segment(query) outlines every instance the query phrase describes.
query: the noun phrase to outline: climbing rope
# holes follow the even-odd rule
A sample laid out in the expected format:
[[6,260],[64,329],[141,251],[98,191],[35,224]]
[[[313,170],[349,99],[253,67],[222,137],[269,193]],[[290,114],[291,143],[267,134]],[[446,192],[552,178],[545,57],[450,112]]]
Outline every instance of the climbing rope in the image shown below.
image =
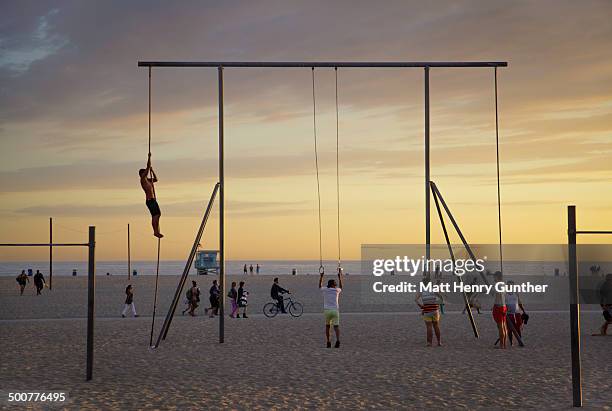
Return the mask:
[[316,94],[315,90],[316,86],[315,81],[315,70],[312,66],[312,91],[313,113],[313,129],[314,143],[315,163],[316,173],[317,189],[318,211],[319,240],[319,257],[320,262],[319,271],[320,274],[324,274],[323,258],[322,249],[322,229],[321,206],[320,180],[319,175],[318,155],[317,140],[316,106]]
[[498,103],[498,94],[497,71],[497,66],[494,69],[494,79],[495,101],[495,121],[496,143],[496,159],[497,181],[497,195],[498,217],[499,246],[500,266],[500,271],[503,273],[502,229],[501,206],[500,181],[500,170],[499,147],[499,126]]
[[[151,66],[148,69],[148,157],[150,160],[151,154]],[[153,171],[151,166],[149,172],[149,176],[153,181]],[[152,184],[154,197],[156,198],[155,188]]]
[[338,265],[337,269],[339,274],[342,272],[341,255],[341,247],[340,224],[340,198],[339,163],[339,119],[338,76],[338,69],[339,68],[335,67],[335,99],[336,121],[336,167],[337,211],[337,234],[338,256]]

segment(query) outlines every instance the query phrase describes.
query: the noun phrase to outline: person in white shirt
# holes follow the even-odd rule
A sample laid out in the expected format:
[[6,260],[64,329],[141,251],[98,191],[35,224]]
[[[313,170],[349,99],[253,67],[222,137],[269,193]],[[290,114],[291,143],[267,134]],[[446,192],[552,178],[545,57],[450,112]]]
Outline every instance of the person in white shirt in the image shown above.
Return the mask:
[[338,284],[334,278],[329,280],[326,287],[322,287],[324,274],[322,271],[319,279],[319,289],[322,291],[324,302],[325,327],[326,343],[327,348],[331,348],[330,328],[333,325],[336,338],[335,348],[340,348],[339,312],[339,296],[342,291],[343,286],[342,277],[342,269],[339,267],[338,274]]

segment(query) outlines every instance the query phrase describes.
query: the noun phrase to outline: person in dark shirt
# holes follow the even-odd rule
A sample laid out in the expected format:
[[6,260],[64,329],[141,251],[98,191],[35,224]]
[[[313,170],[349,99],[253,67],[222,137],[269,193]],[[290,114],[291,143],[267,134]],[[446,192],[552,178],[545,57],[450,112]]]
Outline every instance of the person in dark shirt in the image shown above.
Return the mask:
[[606,336],[608,327],[612,322],[612,274],[607,274],[606,279],[600,288],[600,305],[602,309],[602,313],[604,317],[604,322],[600,328],[600,336]]
[[271,288],[271,295],[272,299],[276,300],[278,308],[281,312],[282,313],[287,313],[284,306],[284,299],[282,295],[282,294],[287,293],[289,293],[289,291],[283,288],[278,284],[279,280],[278,278],[274,278],[272,287]]
[[209,290],[209,294],[210,308],[204,311],[209,313],[209,317],[211,318],[218,314],[219,309],[220,291],[217,280],[213,280],[212,286]]
[[21,274],[16,277],[16,281],[17,281],[20,287],[20,295],[23,295],[24,290],[26,286],[26,283],[29,283],[29,277],[26,275],[25,270],[22,270]]
[[36,287],[37,295],[41,295],[41,291],[46,283],[43,274],[38,270],[37,269],[36,273],[33,278],[35,287]]
[[138,317],[133,299],[134,296],[132,284],[128,284],[128,285],[125,290],[126,297],[125,302],[124,308],[121,314],[123,319],[124,317],[125,319],[125,315],[129,307],[130,309],[131,306],[132,313],[134,317]]
[[195,309],[199,306],[200,298],[200,290],[197,286],[197,282],[192,280],[192,287],[188,289],[186,293],[187,303],[188,304],[187,308],[183,312],[183,316],[187,311],[190,316],[195,316]]
[[231,306],[232,310],[230,315],[228,315],[232,318],[236,318],[235,317],[238,312],[238,294],[236,288],[236,282],[232,282],[231,284],[231,288],[228,294],[229,299],[230,297]]

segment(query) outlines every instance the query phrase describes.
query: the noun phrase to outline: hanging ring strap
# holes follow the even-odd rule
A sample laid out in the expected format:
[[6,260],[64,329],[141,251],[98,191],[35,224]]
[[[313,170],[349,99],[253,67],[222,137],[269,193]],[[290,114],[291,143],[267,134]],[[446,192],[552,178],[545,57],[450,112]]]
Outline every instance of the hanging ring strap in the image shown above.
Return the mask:
[[494,72],[494,79],[495,101],[495,122],[496,144],[496,160],[497,182],[497,195],[498,217],[499,246],[500,266],[500,270],[503,274],[503,262],[502,229],[501,206],[500,179],[500,170],[499,147],[499,126],[498,103],[498,92],[497,71],[497,67],[495,67]]
[[313,129],[314,143],[315,163],[316,173],[317,189],[318,211],[319,239],[319,254],[320,266],[319,270],[321,274],[323,268],[322,245],[322,229],[321,206],[320,179],[319,178],[318,152],[317,145],[317,135],[316,112],[315,73],[314,67],[312,67],[312,90],[313,112]]
[[319,273],[320,275],[324,275],[325,271],[324,268],[325,267],[321,264],[319,268]]
[[338,83],[338,67],[335,67],[335,99],[336,121],[336,168],[337,202],[337,233],[338,255],[338,272],[341,273],[341,247],[340,224],[340,198],[339,167],[339,110]]
[[[150,159],[151,153],[151,118],[152,114],[151,105],[151,66],[148,69],[148,155]],[[153,179],[153,171],[151,166],[149,171],[149,175],[152,181]],[[154,183],[152,183],[153,193],[154,197],[156,197]]]

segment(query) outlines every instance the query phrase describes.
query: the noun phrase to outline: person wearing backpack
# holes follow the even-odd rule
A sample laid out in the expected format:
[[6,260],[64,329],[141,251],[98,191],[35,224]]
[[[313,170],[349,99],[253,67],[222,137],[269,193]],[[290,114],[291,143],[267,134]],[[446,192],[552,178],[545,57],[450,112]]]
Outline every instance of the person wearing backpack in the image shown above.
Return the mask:
[[16,278],[16,280],[20,287],[20,295],[23,295],[23,293],[27,283],[29,283],[29,279],[27,275],[26,274],[25,270],[22,270],[21,274],[19,274]]
[[243,315],[242,318],[248,318],[246,314],[248,303],[248,297],[249,293],[244,288],[245,281],[241,281],[239,284],[238,292],[237,297],[238,295],[238,305],[239,311],[236,318],[240,318],[240,312],[241,310]]
[[182,312],[183,316],[187,311],[191,316],[195,316],[195,309],[197,308],[200,301],[200,291],[197,285],[196,281],[192,281],[192,287],[187,291],[186,296],[188,303],[188,307]]

